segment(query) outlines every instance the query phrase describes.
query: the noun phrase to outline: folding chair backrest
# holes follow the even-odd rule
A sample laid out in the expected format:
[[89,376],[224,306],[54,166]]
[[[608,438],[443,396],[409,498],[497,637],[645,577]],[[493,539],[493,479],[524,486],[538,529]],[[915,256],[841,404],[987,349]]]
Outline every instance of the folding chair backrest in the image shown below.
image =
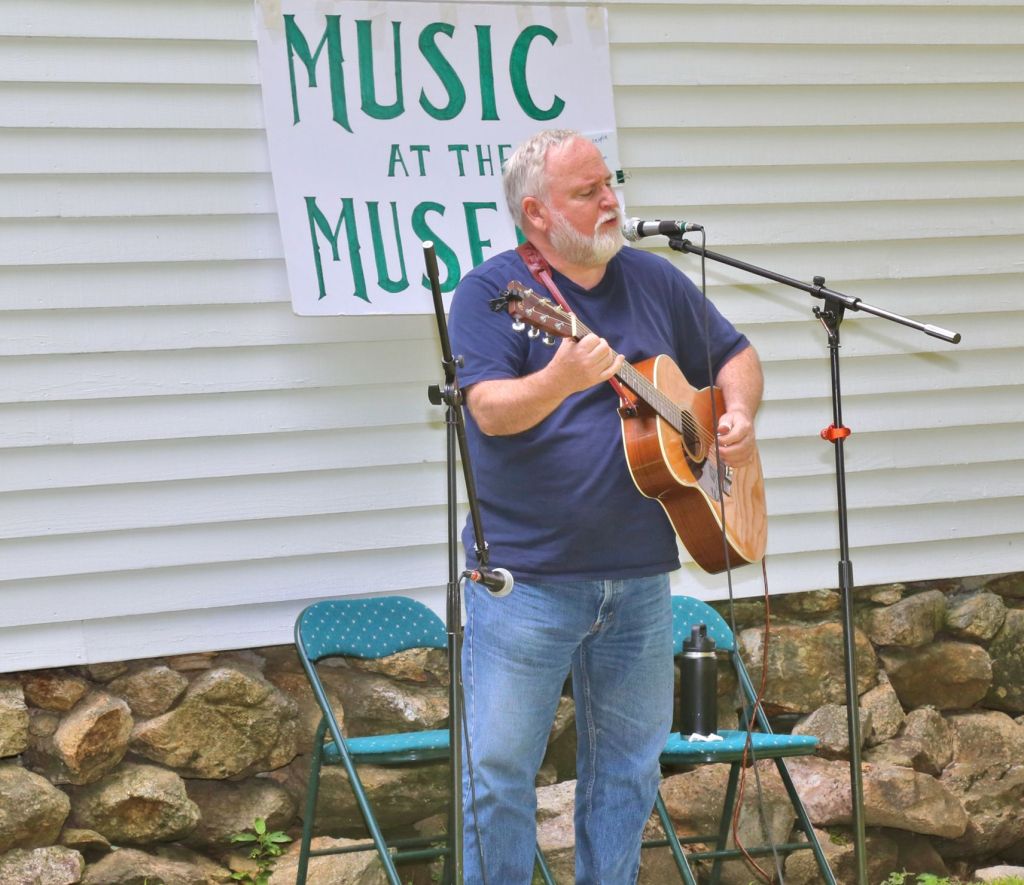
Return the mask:
[[715,642],[717,649],[731,651],[735,649],[733,634],[724,618],[708,604],[696,598],[685,596],[672,596],[674,655],[680,655],[683,650],[683,641],[691,636],[692,627],[701,623],[706,624],[708,634]]
[[379,597],[368,599],[335,599],[318,601],[307,607],[296,622],[295,633],[296,644],[310,661],[315,662],[329,656],[342,655],[364,658],[379,658],[410,648],[447,648],[447,635],[443,622],[436,614],[420,602],[404,597]]

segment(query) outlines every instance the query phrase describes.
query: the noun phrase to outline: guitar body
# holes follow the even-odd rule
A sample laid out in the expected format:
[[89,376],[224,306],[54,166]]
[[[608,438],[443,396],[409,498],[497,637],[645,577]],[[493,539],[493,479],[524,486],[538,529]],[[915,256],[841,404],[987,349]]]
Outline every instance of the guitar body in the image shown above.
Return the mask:
[[[762,470],[758,455],[741,468],[716,467],[713,447],[714,432],[713,415],[725,412],[720,391],[693,388],[670,356],[660,355],[636,364],[634,368],[668,399],[694,418],[695,426],[680,433],[643,401],[638,403],[636,416],[622,415],[623,442],[628,465],[639,492],[661,503],[674,529],[693,559],[706,571],[717,574],[728,567],[759,561],[764,555],[767,536],[767,519]],[[721,504],[716,472],[722,472],[725,503]],[[723,519],[728,547],[728,561],[723,546],[722,529]]]

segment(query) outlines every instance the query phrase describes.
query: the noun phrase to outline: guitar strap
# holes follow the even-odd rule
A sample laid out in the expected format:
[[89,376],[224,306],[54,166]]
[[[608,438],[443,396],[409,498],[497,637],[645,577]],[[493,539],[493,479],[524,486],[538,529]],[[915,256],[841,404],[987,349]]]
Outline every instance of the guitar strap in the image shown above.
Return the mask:
[[[552,278],[550,265],[532,243],[526,241],[519,245],[516,250],[537,282],[548,291],[561,308],[569,313],[574,313],[562,295]],[[637,410],[636,397],[613,376],[608,381],[620,399],[620,411],[627,415],[635,415]]]

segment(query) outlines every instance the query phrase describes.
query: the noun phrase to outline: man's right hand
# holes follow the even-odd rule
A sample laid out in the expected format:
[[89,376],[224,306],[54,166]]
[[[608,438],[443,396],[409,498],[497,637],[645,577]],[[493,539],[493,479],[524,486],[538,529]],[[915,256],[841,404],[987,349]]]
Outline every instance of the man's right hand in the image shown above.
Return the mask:
[[509,435],[522,432],[541,422],[570,395],[610,379],[622,366],[625,358],[615,353],[604,339],[590,333],[578,342],[564,338],[551,361],[541,370],[520,378],[480,381],[466,390],[466,404],[482,432],[488,435]]
[[620,370],[624,362],[624,357],[613,350],[606,340],[590,333],[578,341],[569,338],[563,339],[553,359],[543,371],[549,373],[555,384],[564,389],[566,396],[610,379]]

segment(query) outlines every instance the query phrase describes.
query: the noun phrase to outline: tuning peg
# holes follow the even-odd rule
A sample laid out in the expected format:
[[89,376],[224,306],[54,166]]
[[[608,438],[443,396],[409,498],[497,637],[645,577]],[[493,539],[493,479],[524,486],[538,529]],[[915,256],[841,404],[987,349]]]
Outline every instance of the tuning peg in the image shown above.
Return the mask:
[[525,322],[521,319],[516,318],[512,324],[512,329],[517,332],[522,332],[526,327]]
[[548,346],[554,346],[556,342],[554,337],[549,334],[545,334],[542,338],[543,343]]
[[532,339],[539,337],[540,333],[539,329],[535,327],[531,327],[527,332],[528,337]]

